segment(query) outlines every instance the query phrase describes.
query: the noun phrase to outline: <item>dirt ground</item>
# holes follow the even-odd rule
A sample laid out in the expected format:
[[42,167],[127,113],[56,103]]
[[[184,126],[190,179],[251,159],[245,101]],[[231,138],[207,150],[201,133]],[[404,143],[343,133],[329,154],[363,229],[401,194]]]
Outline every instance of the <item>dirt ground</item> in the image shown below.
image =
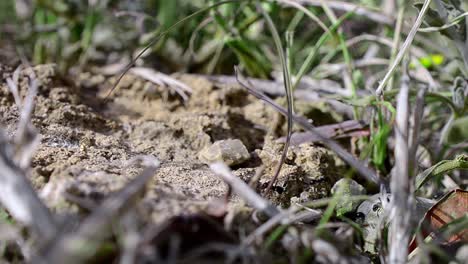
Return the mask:
[[[154,177],[142,201],[143,214],[156,224],[174,216],[204,210],[225,195],[227,187],[200,158],[200,151],[212,151],[209,147],[216,141],[238,138],[248,150],[248,157],[231,166],[235,174],[248,182],[260,167],[264,167],[264,172],[257,186],[260,193],[266,188],[273,174],[283,146],[274,140],[284,134],[285,124],[283,117],[239,87],[215,84],[196,76],[177,74],[171,76],[189,86],[194,90],[186,102],[170,88],[156,85],[131,74],[126,75],[109,100],[105,101],[105,96],[116,79],[88,73],[82,73],[74,77],[62,77],[57,74],[54,65],[38,65],[34,70],[40,82],[39,92],[32,122],[41,135],[41,142],[32,162],[31,181],[49,207],[57,213],[67,213],[80,212],[76,200],[98,202],[111,193],[120,189],[142,169],[129,164],[132,159],[140,155],[152,155],[163,163]],[[332,185],[336,181],[342,163],[326,149],[312,144],[303,144],[290,151],[274,192],[267,197],[275,203],[285,206],[293,202],[307,201],[328,196]],[[0,123],[10,136],[14,134],[18,117],[17,108],[5,82],[6,78],[12,75],[13,69],[1,65],[0,106]],[[20,94],[25,96],[28,79],[25,69],[20,75]],[[240,199],[234,196],[232,205],[242,206]]]

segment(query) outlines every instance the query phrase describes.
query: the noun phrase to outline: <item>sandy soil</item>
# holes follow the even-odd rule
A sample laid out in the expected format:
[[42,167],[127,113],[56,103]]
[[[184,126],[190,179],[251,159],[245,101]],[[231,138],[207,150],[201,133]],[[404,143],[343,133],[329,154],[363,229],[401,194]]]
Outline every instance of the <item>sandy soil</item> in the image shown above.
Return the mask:
[[[238,139],[244,144],[250,157],[232,168],[236,175],[249,182],[259,167],[264,166],[264,174],[257,185],[260,193],[268,184],[280,156],[282,145],[274,141],[285,131],[284,118],[238,87],[215,84],[199,77],[177,74],[172,77],[190,86],[193,92],[185,103],[171,88],[156,85],[130,74],[125,77],[108,102],[104,100],[105,95],[116,79],[82,72],[79,76],[65,78],[58,76],[53,65],[39,65],[33,68],[41,84],[32,121],[41,135],[41,143],[34,157],[30,177],[34,187],[42,193],[42,198],[55,212],[79,212],[79,206],[66,197],[73,196],[96,202],[122,187],[142,169],[127,165],[130,160],[139,155],[152,155],[161,161],[162,165],[154,177],[142,202],[145,215],[156,223],[173,216],[205,209],[214,200],[223,197],[227,189],[225,184],[216,177],[199,157],[200,152],[219,140]],[[295,201],[305,201],[327,196],[339,173],[339,162],[327,149],[310,144],[303,144],[291,150],[274,192],[267,197],[275,203],[285,206]],[[12,74],[13,70],[1,65],[0,106],[0,124],[10,136],[14,134],[18,113],[12,96],[5,83],[5,79]],[[28,80],[24,71],[20,75],[21,95],[25,94]],[[232,197],[233,201],[240,203],[238,198]]]

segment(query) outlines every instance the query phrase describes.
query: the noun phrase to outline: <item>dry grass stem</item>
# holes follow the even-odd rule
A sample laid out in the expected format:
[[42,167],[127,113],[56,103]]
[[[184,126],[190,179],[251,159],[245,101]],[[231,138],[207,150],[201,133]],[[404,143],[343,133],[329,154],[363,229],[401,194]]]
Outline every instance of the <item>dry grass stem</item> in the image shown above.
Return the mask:
[[[368,181],[377,185],[378,185],[384,182],[370,169],[360,161],[358,160],[333,140],[330,139],[319,132],[316,129],[307,119],[293,114],[292,118],[294,122],[295,122],[310,132],[316,135],[319,140],[326,146],[336,153],[340,157],[352,167],[358,171],[361,176],[362,176]],[[245,83],[245,79],[240,80],[240,75],[238,75],[238,79],[239,83],[253,95],[271,106],[284,115],[287,115],[283,108],[279,106],[270,98],[264,94],[254,89],[249,85]]]
[[[37,236],[46,241],[52,238],[56,232],[56,227],[51,214],[48,209],[39,198],[30,183],[27,176],[31,159],[36,148],[39,142],[39,137],[30,123],[31,116],[34,106],[34,100],[37,90],[37,83],[33,75],[30,76],[31,80],[26,98],[22,103],[19,97],[18,83],[19,75],[19,67],[12,78],[8,83],[8,87],[13,94],[20,112],[20,118],[16,135],[15,146],[11,145],[3,130],[0,129],[0,201],[13,217],[16,220],[32,228]],[[15,156],[15,160],[11,159]]]
[[410,186],[409,163],[410,159],[409,154],[408,138],[409,124],[409,76],[405,73],[402,78],[402,82],[397,101],[396,125],[395,130],[395,164],[392,175],[390,187],[391,187],[392,200],[390,217],[391,221],[389,231],[389,263],[406,263],[408,254],[408,248],[410,229],[411,205],[410,201],[411,197],[410,193],[412,189]]
[[49,247],[45,249],[42,255],[47,263],[82,263],[92,256],[93,256],[101,242],[110,235],[109,230],[111,224],[118,219],[117,217],[122,214],[132,205],[134,205],[138,196],[144,189],[147,183],[154,175],[159,166],[159,161],[152,157],[146,156],[139,158],[146,167],[141,174],[127,184],[123,189],[106,199],[83,221],[75,232],[68,233],[64,233],[57,237]]
[[404,56],[410,47],[417,32],[429,7],[431,0],[425,0],[424,4],[413,26],[401,48],[392,64],[389,68],[388,72],[380,83],[376,90],[376,93],[379,97],[383,92],[383,90],[387,83],[393,75],[394,72],[402,60]]
[[421,128],[422,119],[424,114],[424,110],[425,96],[427,90],[426,86],[418,91],[415,102],[415,106],[413,110],[411,123],[412,125],[411,134],[408,140],[409,148],[409,158],[410,160],[409,165],[413,172],[414,176],[417,171],[417,155],[416,155],[419,145],[420,132]]
[[[352,11],[357,15],[366,17],[378,23],[389,25],[393,25],[394,18],[389,17],[375,11],[370,10],[362,6],[356,5],[357,4],[341,1],[327,1],[328,6],[333,9],[347,12]],[[296,0],[300,3],[304,5],[318,6],[322,6],[322,0]]]
[[230,186],[231,186],[232,190],[248,203],[249,205],[258,210],[264,212],[269,216],[272,217],[281,212],[266,200],[259,195],[246,183],[234,175],[232,173],[230,169],[223,162],[217,162],[210,164],[210,168],[214,173],[220,177]]
[[184,101],[188,101],[188,94],[192,94],[192,89],[187,85],[167,75],[149,68],[139,67],[134,67],[129,70],[130,74],[131,73],[142,78],[154,83],[160,86],[164,87],[168,86],[170,88],[174,89]]

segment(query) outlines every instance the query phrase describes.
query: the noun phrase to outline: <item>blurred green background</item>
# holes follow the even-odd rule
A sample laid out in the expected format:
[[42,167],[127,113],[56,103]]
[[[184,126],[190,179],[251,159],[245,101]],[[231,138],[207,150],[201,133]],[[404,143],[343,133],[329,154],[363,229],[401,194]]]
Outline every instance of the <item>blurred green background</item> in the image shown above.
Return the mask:
[[[75,67],[82,68],[89,64],[108,64],[128,61],[146,44],[163,30],[194,12],[218,2],[213,0],[149,0],[143,1],[113,0],[1,0],[0,5],[0,13],[2,45],[15,49],[21,47],[34,64],[53,62],[57,63],[63,72]],[[263,18],[255,9],[254,1],[239,1],[217,7],[192,18],[153,45],[142,58],[145,64],[165,72],[177,71],[207,73],[233,73],[233,65],[238,64],[250,75],[264,78],[269,77],[272,69],[279,69],[279,64],[272,38],[264,26]],[[293,58],[305,58],[324,31],[295,8],[284,8],[273,2],[264,2],[263,6],[274,20],[280,34],[284,35],[287,30],[295,32],[294,42],[290,49],[293,70],[303,62]],[[325,24],[331,25],[321,7],[308,7],[308,10],[323,19]],[[380,6],[380,1],[360,1],[370,8]],[[327,49],[334,50],[339,43],[332,41],[327,44]],[[364,23],[365,31],[372,27],[373,23]]]

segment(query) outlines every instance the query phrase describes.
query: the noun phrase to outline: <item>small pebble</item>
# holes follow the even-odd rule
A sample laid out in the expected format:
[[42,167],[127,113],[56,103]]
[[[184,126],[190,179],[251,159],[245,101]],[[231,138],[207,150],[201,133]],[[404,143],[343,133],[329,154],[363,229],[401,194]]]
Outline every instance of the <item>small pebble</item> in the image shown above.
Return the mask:
[[249,159],[250,155],[247,149],[243,143],[238,139],[230,139],[226,140],[222,140],[214,142],[211,146],[208,146],[201,150],[199,154],[199,158],[202,162],[207,163],[211,163],[217,161],[223,161],[227,166],[237,165]]
[[335,183],[331,190],[331,193],[334,194],[341,189],[341,197],[338,202],[337,207],[337,211],[338,215],[342,215],[348,212],[355,211],[361,202],[361,201],[354,200],[349,199],[351,196],[362,195],[366,193],[366,189],[355,181],[351,179],[341,179]]

